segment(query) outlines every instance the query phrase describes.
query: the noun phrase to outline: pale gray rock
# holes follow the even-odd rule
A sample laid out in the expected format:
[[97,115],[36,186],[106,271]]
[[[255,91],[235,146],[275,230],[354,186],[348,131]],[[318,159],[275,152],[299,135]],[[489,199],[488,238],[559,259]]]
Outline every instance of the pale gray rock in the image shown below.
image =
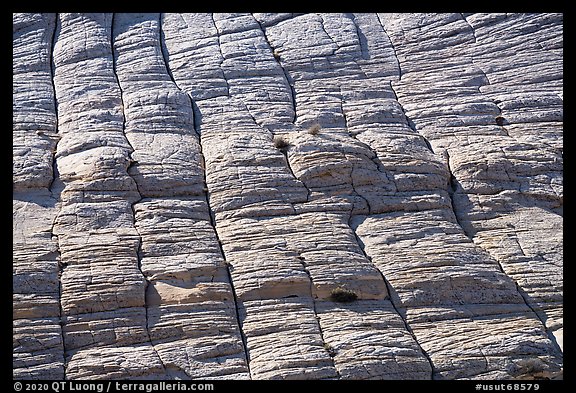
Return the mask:
[[19,318],[15,317],[12,324],[13,358],[13,379],[42,380],[60,380],[64,378],[64,362],[62,336],[62,331],[58,317],[46,318]]
[[12,287],[13,291],[13,377],[20,379],[62,379],[64,375],[64,350],[60,320],[59,254],[57,240],[53,233],[53,223],[58,211],[58,200],[49,191],[54,179],[53,162],[55,149],[58,138],[56,133],[57,123],[51,65],[52,39],[56,26],[55,14],[14,14],[13,19],[13,263]]
[[141,237],[140,257],[142,271],[149,283],[146,292],[147,327],[151,342],[165,368],[166,377],[190,378],[247,379],[249,374],[235,307],[234,295],[225,263],[218,245],[214,229],[211,225],[205,197],[189,197],[189,199],[171,198],[146,198],[134,205],[136,225]]
[[242,300],[286,298],[292,296],[320,299],[328,299],[335,288],[342,287],[354,292],[361,299],[384,299],[387,295],[386,287],[379,272],[363,254],[357,243],[354,235],[342,214],[311,212],[296,215],[256,218],[243,218],[218,221],[217,227],[230,270],[238,300]]
[[266,27],[273,25],[283,20],[289,19],[298,14],[294,13],[254,13],[254,18],[259,22],[261,26]]
[[129,165],[131,148],[123,132],[124,121],[120,91],[114,71],[111,45],[110,41],[112,14],[79,15],[75,14],[60,14],[53,55],[55,64],[54,81],[58,106],[58,132],[61,138],[56,155],[59,178],[65,185],[64,195],[71,191],[123,191],[134,198],[136,189],[133,179],[125,172]]
[[116,346],[128,346],[137,344],[148,341],[146,329],[146,311],[144,307],[129,307],[116,309],[112,311],[98,312],[79,314],[68,314],[63,318],[65,347],[69,351],[92,348],[96,350],[105,345]]
[[[417,212],[397,212],[366,217],[357,216],[352,219],[352,224],[365,247],[367,253],[395,290],[399,307],[414,307],[428,305],[457,304],[468,303],[476,304],[493,303],[521,303],[522,299],[513,282],[499,270],[498,264],[467,238],[456,222],[449,209]],[[395,249],[402,250],[396,254]]]
[[[552,231],[561,231],[563,195],[562,186],[562,56],[558,50],[561,45],[562,15],[554,14],[466,15],[439,14],[423,15],[418,19],[396,15],[381,15],[387,32],[395,46],[403,73],[400,82],[394,84],[399,100],[418,131],[428,138],[435,151],[444,151],[451,171],[454,208],[459,222],[473,240],[497,259],[503,269],[521,288],[526,303],[537,312],[552,336],[559,331],[559,311],[562,300],[562,275],[561,240],[547,230],[543,222],[551,223]],[[451,37],[455,45],[430,53],[439,40],[429,32],[438,32],[457,25]],[[533,234],[543,230],[549,237],[545,245],[535,236],[523,236],[522,246],[516,240],[523,231]],[[551,303],[542,306],[541,296],[545,291]],[[522,229],[514,229],[521,216]],[[550,309],[550,319],[541,308]],[[545,271],[549,278],[545,278],[537,271]],[[416,80],[425,81],[425,85],[417,85]],[[471,132],[471,124],[479,132]],[[534,130],[542,130],[535,138]],[[521,247],[531,250],[525,254]],[[510,249],[510,243],[519,245]],[[458,74],[451,71],[466,70]],[[420,54],[429,55],[425,60]]]
[[293,298],[295,299],[275,299],[247,301],[239,304],[239,313],[243,331],[247,338],[247,349],[250,356],[250,370],[252,378],[257,379],[334,379],[338,376],[333,361],[324,346],[318,321],[315,314],[313,302],[309,299]]
[[53,222],[57,213],[56,201],[44,188],[39,190],[13,194],[13,289],[14,294],[22,294],[33,295],[50,294],[57,295],[59,290],[58,271],[58,249],[57,242],[52,233]]
[[[414,321],[408,315],[408,320],[418,341],[431,358],[434,365],[435,378],[444,379],[511,379],[556,378],[560,370],[558,354],[550,345],[550,340],[543,329],[539,319],[528,316],[527,307],[519,304],[518,310],[506,310],[504,314],[496,314],[494,305],[486,307],[464,308],[451,307],[446,311],[458,315],[439,321],[434,319],[436,315],[442,314],[444,310],[436,308],[425,312],[426,320],[419,323]],[[458,340],[452,341],[446,338],[458,336]],[[485,316],[486,312],[495,313]]]
[[223,275],[221,271],[225,266],[215,233],[210,221],[207,203],[203,197],[189,197],[185,198],[144,198],[134,206],[136,225],[142,241],[140,248],[141,267],[142,271],[150,280],[163,279],[177,279],[188,280],[192,277],[199,276],[210,277],[214,275]]
[[53,155],[58,138],[56,131],[56,116],[51,66],[52,38],[55,28],[55,14],[18,14],[14,13],[13,18],[13,133],[13,190],[47,187],[51,185],[53,177]]
[[[272,51],[257,21],[250,14],[184,14],[180,15],[164,14],[162,27],[165,40],[167,58],[178,86],[189,94],[201,110],[203,118],[205,112],[215,105],[220,115],[243,116],[247,118],[249,124],[257,124],[264,127],[275,128],[289,127],[294,115],[294,111],[290,87],[283,71],[275,59]],[[224,103],[242,106],[240,110],[222,111],[223,102],[214,103],[205,100],[217,97],[226,97]],[[198,47],[189,44],[190,40],[200,43]]]
[[[318,160],[300,167],[291,161],[300,154],[301,159],[308,159],[307,148],[302,141],[308,136],[309,146],[317,149],[318,142],[304,130],[289,126],[281,135],[285,138],[287,162],[273,147],[270,139],[254,123],[262,125],[257,115],[246,116],[251,100],[233,87],[233,79],[228,79],[230,97],[213,97],[190,82],[203,74],[184,70],[178,58],[173,68],[176,82],[194,98],[202,116],[197,128],[201,133],[201,141],[206,159],[206,173],[211,205],[215,212],[216,226],[233,282],[237,299],[242,302],[245,311],[240,312],[241,325],[246,338],[246,346],[252,378],[335,378],[334,372],[316,375],[316,371],[302,373],[301,369],[309,360],[294,358],[295,344],[283,338],[278,344],[283,350],[261,371],[262,348],[252,346],[261,340],[243,318],[243,312],[260,320],[255,314],[262,312],[255,301],[267,302],[277,299],[294,297],[314,306],[315,300],[329,298],[333,289],[344,287],[355,292],[362,299],[384,299],[387,295],[385,283],[380,274],[364,256],[347,224],[350,207],[346,193],[356,193],[352,198],[367,207],[366,202],[353,190],[353,186],[372,188],[378,193],[376,185],[383,176],[373,160],[374,153],[366,146],[345,134],[336,139],[333,133],[319,140],[331,141],[327,153],[319,152],[326,168],[316,167]],[[166,23],[167,53],[177,53],[185,38],[207,33],[191,24],[178,35],[171,32],[172,23]],[[294,198],[291,190],[284,188],[282,180],[291,181],[292,172],[306,187],[298,186],[298,198]],[[314,189],[313,177],[322,177],[322,172],[335,177],[331,184],[327,179],[318,180],[319,191]],[[270,169],[281,171],[285,168],[291,170],[281,177],[276,175],[272,184],[268,179]],[[340,214],[315,213],[319,209],[334,209],[333,201],[338,201]],[[218,53],[206,49],[209,62],[206,69],[217,63]],[[278,113],[272,101],[268,113],[270,125]],[[333,110],[342,113],[342,98],[336,97]],[[358,156],[356,168],[347,167],[346,160]],[[240,63],[252,60],[248,53],[235,60]],[[240,75],[250,78],[252,72],[265,72],[257,66],[255,71],[247,71]],[[373,351],[377,343],[364,343],[367,352]],[[219,40],[227,43],[234,38],[222,35]],[[223,177],[237,174],[240,181]],[[223,57],[226,50],[233,46],[221,45]],[[281,305],[270,304],[274,308],[281,313]],[[342,326],[343,320],[335,320],[334,326]],[[311,100],[312,108],[318,108],[317,101]],[[342,190],[341,181],[351,184]],[[237,132],[225,131],[232,125]],[[305,168],[310,168],[310,175],[305,175]],[[254,194],[248,187],[254,183]],[[254,34],[254,40],[258,42],[259,34]],[[339,178],[334,171],[343,171]],[[297,103],[300,93],[295,89]],[[351,173],[357,178],[353,185]],[[223,74],[228,75],[223,62]],[[429,375],[415,372],[415,376]],[[219,74],[216,69],[210,75]],[[226,206],[221,201],[229,201]]]
[[116,14],[114,21],[115,68],[121,89],[126,121],[124,130],[133,150],[131,154],[132,164],[128,171],[135,180],[142,199],[133,204],[134,224],[140,238],[138,253],[139,267],[147,282],[145,303],[146,311],[146,328],[152,345],[164,368],[165,376],[171,378],[245,378],[250,378],[235,307],[234,294],[214,229],[205,195],[204,172],[204,159],[195,129],[192,102],[187,94],[181,91],[167,72],[160,42],[160,14]]
[[71,352],[68,362],[66,373],[68,379],[90,380],[113,380],[117,379],[128,380],[156,380],[165,378],[166,373],[158,355],[151,345],[142,345],[122,346],[110,346],[100,347],[96,352],[93,348],[87,349],[82,349]]
[[[152,302],[148,312],[148,326],[151,341],[165,369],[165,378],[196,379],[250,379],[250,374],[248,370],[244,346],[240,334],[233,297],[229,284],[223,286],[220,297],[213,292],[205,291],[200,295],[184,299],[180,296],[177,303],[172,298],[155,307]],[[201,291],[201,283],[194,287]],[[173,287],[181,292],[181,287]]]
[[124,131],[132,149],[131,164],[128,172],[136,182],[139,193],[143,196],[194,195],[202,194],[203,173],[200,149],[194,129],[194,115],[189,97],[175,86],[166,70],[160,45],[159,15],[117,14],[114,20],[114,38],[115,68],[122,93],[122,101],[125,119]]
[[[158,359],[142,326],[146,326],[145,299],[145,281],[140,270],[137,255],[140,239],[135,227],[131,203],[140,198],[136,184],[127,172],[132,148],[124,134],[124,119],[121,92],[115,72],[111,39],[113,14],[59,14],[53,57],[55,69],[54,82],[58,107],[58,131],[61,137],[56,156],[60,185],[61,210],[54,224],[54,233],[58,235],[58,242],[63,268],[60,276],[62,320],[66,362],[66,379],[147,377],[159,372],[160,364],[155,369],[152,359]],[[149,364],[145,370],[137,364]]]
[[[329,14],[325,15],[306,15],[280,23],[266,30],[271,44],[281,53],[280,59],[294,85],[297,118],[294,122],[304,129],[288,140],[292,144],[287,153],[293,173],[308,186],[313,196],[341,197],[353,204],[352,214],[371,213],[449,206],[449,198],[445,191],[449,173],[439,157],[433,156],[420,136],[411,129],[390,85],[390,81],[396,79],[398,71],[397,63],[389,60],[394,51],[376,15]],[[309,68],[298,56],[304,56],[302,45],[313,52],[314,61],[329,61],[330,65]],[[306,22],[315,28],[320,37],[339,48],[328,54],[316,42],[319,38],[308,33]],[[322,130],[314,137],[305,134],[306,129],[319,126]],[[339,30],[348,31],[352,39],[347,41],[339,36]],[[373,64],[378,62],[380,73],[373,71]],[[373,38],[380,32],[380,39],[367,40],[367,34]],[[364,143],[358,143],[347,134]],[[306,23],[296,25],[297,20]]]
[[418,345],[406,328],[402,319],[398,314],[389,300],[375,301],[368,300],[345,304],[327,301],[318,303],[316,307],[326,349],[332,357],[340,378],[349,379],[421,380],[430,378],[431,372],[431,366]]
[[138,233],[132,225],[132,211],[129,202],[120,200],[116,202],[82,203],[65,205],[56,220],[54,231],[58,236],[61,260],[65,265],[61,275],[62,295],[62,308],[65,314],[73,314],[109,311],[119,308],[132,307],[142,307],[144,303],[144,282],[138,267],[137,253],[139,242]]
[[396,14],[352,13],[284,14],[262,13],[75,14],[13,14],[13,231],[13,377],[20,379],[510,379],[561,378],[563,366],[563,183],[563,38],[561,14]]
[[[518,377],[531,370],[512,366],[527,361],[539,364],[537,371],[554,375],[560,371],[560,355],[552,345],[539,319],[526,304],[514,281],[501,271],[497,261],[467,238],[449,210],[408,213],[399,212],[366,217],[356,216],[352,222],[360,239],[364,243],[366,252],[394,289],[391,300],[405,317],[417,340],[430,358],[434,368],[433,378],[440,379],[471,378],[481,379]],[[500,304],[514,309],[514,315],[494,315]],[[532,337],[527,340],[536,344],[526,346],[524,339],[516,340],[518,334]],[[447,343],[455,335],[461,338],[453,346]]]
[[64,375],[64,351],[60,321],[60,306],[59,257],[57,241],[53,233],[53,222],[57,213],[56,199],[44,188],[36,189],[27,188],[27,192],[13,193],[13,256],[12,269],[13,307],[12,311],[13,321],[13,377],[21,379],[62,379]]
[[[291,207],[295,204],[306,202],[308,193],[306,187],[292,175],[283,155],[274,145],[271,134],[254,128],[243,132],[229,132],[221,133],[211,132],[202,136],[203,149],[206,165],[206,180],[212,208],[215,213],[240,210],[235,214],[243,214],[242,208],[247,208],[264,203],[271,203]],[[249,215],[253,216],[256,212],[250,211]],[[264,210],[261,214],[266,214]]]

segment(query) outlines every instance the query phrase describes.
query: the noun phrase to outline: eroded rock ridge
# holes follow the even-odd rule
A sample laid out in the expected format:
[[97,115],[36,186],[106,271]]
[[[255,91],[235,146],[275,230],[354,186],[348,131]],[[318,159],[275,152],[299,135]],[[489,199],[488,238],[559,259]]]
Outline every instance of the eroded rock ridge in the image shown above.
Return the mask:
[[13,14],[13,375],[16,379],[478,379],[557,378],[562,377],[563,229],[563,18],[560,14]]

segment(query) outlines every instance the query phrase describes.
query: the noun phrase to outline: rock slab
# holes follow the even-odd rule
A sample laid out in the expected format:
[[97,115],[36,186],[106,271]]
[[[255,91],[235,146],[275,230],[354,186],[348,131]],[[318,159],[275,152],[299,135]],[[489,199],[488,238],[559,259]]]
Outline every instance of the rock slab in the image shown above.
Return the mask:
[[89,13],[13,14],[13,378],[18,379],[326,379],[333,380],[518,379],[563,378],[563,14],[205,13]]

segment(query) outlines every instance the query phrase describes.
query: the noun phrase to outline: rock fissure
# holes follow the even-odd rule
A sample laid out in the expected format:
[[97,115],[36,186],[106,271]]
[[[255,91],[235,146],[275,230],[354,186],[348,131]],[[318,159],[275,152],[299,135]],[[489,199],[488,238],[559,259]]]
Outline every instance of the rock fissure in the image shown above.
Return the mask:
[[[543,314],[537,310],[530,300],[530,295],[524,290],[523,290],[521,285],[514,279],[514,283],[517,291],[521,296],[525,304],[533,313],[540,321],[555,349],[561,354],[562,350],[559,345],[556,338],[550,329],[545,329],[546,325],[545,316],[541,315]],[[530,258],[528,254],[523,250],[521,243],[517,237],[514,239],[521,254],[525,258]],[[499,269],[502,273],[507,274],[506,270],[499,258],[495,256],[494,259],[496,260]],[[507,224],[515,231],[516,229],[513,224]],[[479,245],[489,253],[491,251],[481,245]]]
[[450,155],[448,151],[444,150],[443,152],[446,160],[446,164],[449,174],[449,183],[447,188],[450,199],[451,206],[452,212],[456,221],[463,232],[470,240],[473,240],[473,236],[465,228],[459,217],[459,214],[456,202],[455,201],[455,194],[460,191],[458,187],[457,179],[454,175],[453,170],[451,166],[450,159]]
[[314,295],[314,283],[312,277],[308,268],[305,262],[305,258],[299,255],[297,258],[301,264],[308,278],[309,282],[310,295],[312,304],[312,308],[314,316],[323,346],[323,348],[327,351],[331,361],[338,379],[341,379],[341,376],[338,370],[335,366],[334,359],[334,353],[329,346],[324,337],[323,330],[320,322],[320,318],[318,314],[316,303],[317,301]]
[[405,329],[410,335],[412,339],[428,363],[430,367],[431,372],[428,379],[434,379],[435,371],[434,363],[427,352],[423,349],[416,336],[412,330],[404,314],[400,310],[396,303],[397,300],[393,298],[395,293],[394,289],[385,277],[384,274],[374,263],[371,256],[366,252],[364,244],[352,226],[351,222],[354,216],[350,216],[349,223],[349,227],[351,228],[357,243],[366,259],[370,261],[376,268],[385,285],[388,295],[388,297],[394,311],[401,319]]
[[[239,303],[240,302],[235,289],[230,269],[218,231],[217,227],[215,214],[210,202],[209,190],[206,177],[206,169],[205,157],[203,153],[202,136],[198,129],[197,116],[194,116],[193,127],[194,125],[194,131],[198,138],[200,150],[200,156],[202,163],[204,189],[203,196],[206,202],[208,209],[209,220],[215,236],[218,245],[218,249],[224,261],[228,281],[230,285],[233,296],[235,311],[235,317],[238,325],[240,336],[242,341],[244,357],[249,374],[250,372],[250,365],[249,352],[247,348],[246,336],[242,328],[242,323],[240,318]],[[197,107],[192,98],[188,93],[184,92],[190,101],[190,106],[193,108]],[[173,83],[182,91],[176,82]],[[168,63],[166,63],[166,67],[169,68]]]
[[252,13],[57,14],[14,14],[13,143],[14,234],[13,263],[14,344],[13,371],[14,379],[159,378],[184,379],[495,379],[556,377],[562,373],[563,308],[562,253],[562,14],[408,14],[336,13],[300,14]]
[[288,72],[282,64],[281,57],[276,50],[272,45],[269,40],[266,34],[266,28],[262,24],[262,22],[252,14],[259,26],[264,38],[271,50],[274,58],[280,67],[284,75],[284,78],[290,90],[291,101],[293,112],[293,116],[291,120],[291,124],[295,124],[297,120],[296,101],[296,94],[293,83],[292,83]]
[[[554,213],[562,208],[562,183],[555,144],[561,133],[561,114],[558,109],[559,102],[553,92],[560,88],[562,78],[558,50],[563,45],[558,25],[552,27],[547,22],[551,20],[562,21],[560,14],[514,14],[503,16],[499,14],[438,14],[431,18],[424,17],[420,19],[398,15],[385,15],[381,18],[403,64],[402,81],[394,85],[395,91],[401,97],[400,101],[419,131],[439,150],[446,149],[452,186],[449,190],[453,210],[460,226],[475,245],[489,256],[498,273],[515,285],[508,290],[518,299],[522,295],[521,305],[524,309],[524,325],[534,324],[534,313],[540,322],[534,326],[535,340],[546,344],[556,366],[549,366],[556,371],[559,359],[557,339],[562,340],[562,276],[557,269],[561,264],[561,239],[553,234],[563,226]],[[523,31],[522,41],[515,41],[520,33],[516,28],[523,23],[528,23],[531,27]],[[534,43],[549,42],[550,51],[544,51]],[[540,236],[547,237],[547,244],[533,239]],[[537,257],[544,249],[548,250],[547,258]],[[440,38],[448,45],[440,46],[435,43]],[[485,374],[498,374],[500,370],[491,369]],[[452,75],[450,86],[446,84],[446,75]],[[414,85],[417,80],[425,81],[425,85]],[[522,233],[535,233],[532,237],[521,236]]]
[[[390,41],[398,69],[398,81],[401,81],[403,74],[400,60],[397,53],[396,48],[393,42],[390,39]],[[382,29],[387,36],[387,37],[391,37],[390,36],[387,31],[385,25],[382,21],[379,14],[377,12],[376,16],[379,24]],[[398,100],[397,97],[396,95],[396,100]]]
[[148,337],[148,342],[164,371],[166,371],[166,367],[151,338],[149,324],[149,307],[147,303],[147,293],[150,282],[143,271],[142,266],[142,235],[138,229],[136,223],[136,211],[135,206],[142,201],[143,197],[139,187],[138,182],[130,173],[130,168],[135,162],[132,158],[132,154],[135,150],[126,134],[126,120],[124,100],[124,93],[117,71],[117,58],[114,39],[115,38],[114,29],[115,24],[114,21],[116,13],[112,14],[111,28],[110,45],[112,49],[113,71],[118,88],[120,92],[120,99],[122,110],[122,131],[127,142],[131,149],[129,155],[130,163],[126,171],[132,180],[138,197],[130,206],[132,214],[132,225],[138,237],[138,243],[136,248],[137,268],[140,273],[142,278],[145,282],[144,289],[144,314],[146,330],[146,334]]
[[177,86],[176,82],[169,66],[167,65],[169,64],[167,52],[164,35],[164,31],[162,27],[163,25],[163,19],[164,13],[160,13],[158,19],[158,33],[159,45],[164,65],[167,74],[170,78],[173,84]]
[[221,43],[221,32],[214,18],[214,14],[210,14],[212,21],[213,24],[216,31],[216,36],[218,44],[218,50],[221,58],[219,66],[220,70],[221,70],[222,76],[226,84],[227,93],[226,93],[228,98],[230,98],[231,94],[230,93],[230,84],[227,77],[225,72],[222,68],[222,64],[224,63],[225,59],[223,52],[222,54]]
[[[57,215],[55,215],[50,230],[51,236],[54,241],[57,250],[58,270],[58,294],[59,318],[60,332],[62,343],[64,363],[63,366],[63,379],[66,379],[66,360],[67,354],[65,342],[64,327],[64,322],[65,315],[63,310],[61,297],[62,291],[62,286],[61,277],[65,268],[61,261],[61,256],[58,235],[54,233],[55,223]],[[56,33],[59,27],[59,16],[56,12],[54,27],[51,38],[50,57],[50,69],[52,90],[54,105],[56,135],[58,135],[58,106],[56,100],[56,92],[54,80],[55,72],[55,66],[53,56],[53,50],[56,40],[57,35]],[[54,189],[58,178],[58,170],[56,158],[56,154],[58,150],[58,140],[57,140],[52,153],[52,179],[48,187],[51,197],[57,204],[59,200],[59,185],[57,190]]]
[[288,156],[290,147],[289,145],[286,149],[280,149],[280,151],[284,157],[284,160],[287,168],[294,179],[299,180],[303,187],[305,187],[307,192],[306,200],[302,202],[293,202],[293,205],[310,202],[310,196],[311,198],[312,191],[306,184],[306,183],[302,181],[298,178],[294,172]]
[[328,32],[327,29],[326,31],[324,16],[323,18],[322,14],[317,14],[320,21],[320,26],[325,35],[328,37],[335,48],[332,49],[332,53],[327,56],[334,56],[340,47],[340,46]]
[[461,18],[464,20],[469,27],[471,31],[474,38],[474,41],[476,44],[477,40],[477,39],[474,27],[471,25],[470,24],[466,18],[466,16],[462,13],[460,13]]

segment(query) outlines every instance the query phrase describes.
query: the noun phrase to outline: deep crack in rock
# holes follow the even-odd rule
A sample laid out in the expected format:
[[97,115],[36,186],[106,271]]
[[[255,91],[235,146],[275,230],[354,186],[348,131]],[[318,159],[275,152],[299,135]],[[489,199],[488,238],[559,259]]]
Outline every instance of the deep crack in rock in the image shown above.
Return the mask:
[[470,13],[389,14],[359,13],[278,14],[274,13],[14,14],[13,26],[13,377],[19,379],[512,379],[563,378],[563,15],[550,13],[514,14]]

